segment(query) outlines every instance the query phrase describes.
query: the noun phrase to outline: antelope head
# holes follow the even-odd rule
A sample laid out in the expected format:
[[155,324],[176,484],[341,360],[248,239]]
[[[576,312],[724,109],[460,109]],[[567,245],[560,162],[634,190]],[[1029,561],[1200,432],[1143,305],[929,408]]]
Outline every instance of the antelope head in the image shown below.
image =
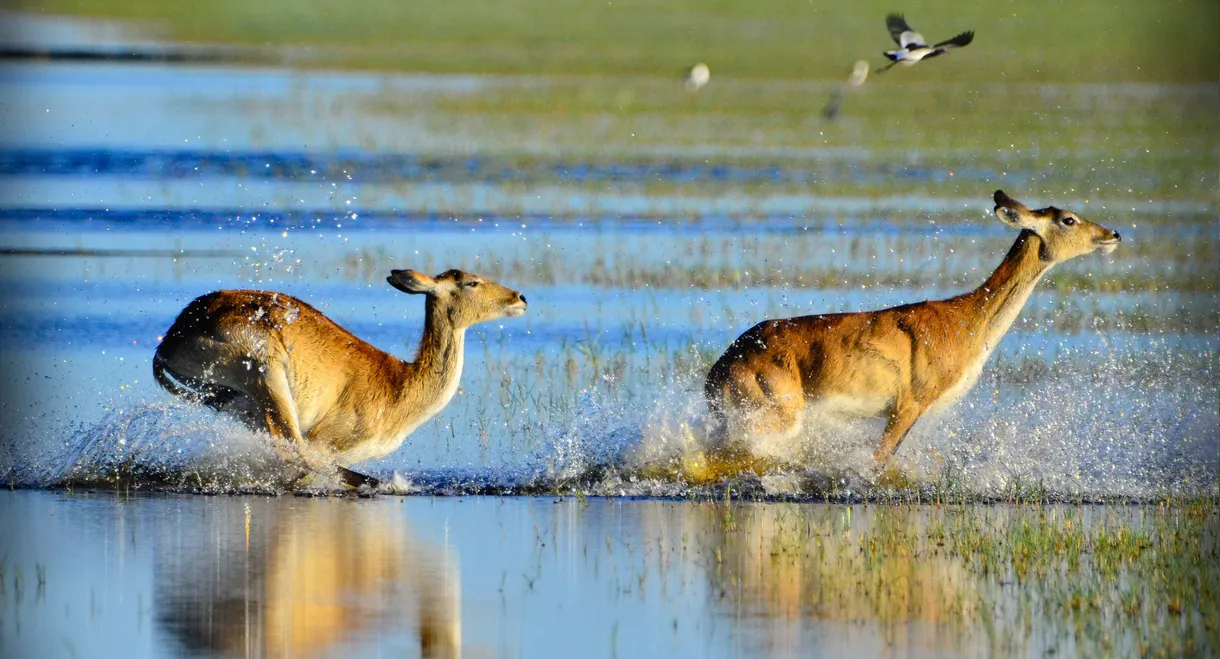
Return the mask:
[[433,277],[411,270],[393,270],[387,278],[388,283],[397,289],[408,294],[422,294],[428,296],[429,308],[436,304],[456,328],[462,328],[503,317],[515,317],[525,313],[527,306],[525,295],[477,275],[454,269]]
[[995,206],[994,213],[1001,221],[1010,226],[1033,232],[1042,239],[1041,258],[1054,264],[1099,250],[1105,253],[1111,253],[1122,240],[1119,233],[1084,219],[1075,213],[1052,206],[1035,210],[997,190],[994,194]]

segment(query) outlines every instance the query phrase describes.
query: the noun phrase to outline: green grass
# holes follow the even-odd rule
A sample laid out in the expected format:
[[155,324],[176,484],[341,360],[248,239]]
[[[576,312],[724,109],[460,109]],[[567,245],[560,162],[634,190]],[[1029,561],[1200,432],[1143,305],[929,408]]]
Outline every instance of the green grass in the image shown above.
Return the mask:
[[[522,0],[494,3],[335,2],[331,0],[196,3],[135,0],[16,0],[19,9],[136,20],[182,40],[293,47],[291,61],[303,66],[368,67],[403,71],[525,75],[511,78],[487,77],[473,92],[397,86],[390,81],[377,91],[355,91],[323,104],[333,112],[353,108],[402,127],[414,152],[469,152],[500,160],[527,178],[498,188],[523,199],[557,161],[728,163],[814,168],[820,176],[813,184],[656,183],[616,187],[612,192],[753,198],[812,191],[825,196],[929,195],[973,198],[980,194],[976,175],[963,184],[948,173],[982,169],[996,186],[1018,186],[1057,198],[1150,201],[1183,200],[1219,206],[1220,118],[1220,2],[1192,0],[1166,5],[1135,0],[1062,3],[1050,0],[988,4],[924,2],[904,7],[911,21],[931,38],[973,28],[979,36],[969,48],[910,69],[895,70],[845,94],[841,119],[827,122],[821,111],[856,59],[866,57],[876,65],[889,42],[882,18],[894,6],[873,0],[830,6],[800,2],[557,3]],[[302,87],[302,96],[264,103],[277,120],[313,126],[333,120]],[[685,93],[679,80],[681,69],[698,59],[711,63],[713,82],[695,96]],[[905,179],[898,170],[909,165],[944,174],[939,180]],[[372,150],[387,148],[373,135],[359,146]],[[607,193],[600,182],[571,188]],[[852,178],[858,168],[879,174],[867,180]]]
[[[1215,138],[1201,145],[1187,139],[1164,143],[1180,132],[1204,132],[1215,125],[1215,87],[1124,88],[1118,85],[1087,87],[968,83],[947,75],[920,76],[916,71],[913,76],[893,75],[878,79],[846,95],[842,123],[825,122],[821,112],[833,87],[825,84],[747,80],[718,81],[693,97],[672,81],[636,77],[560,78],[532,84],[503,84],[479,93],[441,94],[427,103],[439,115],[433,120],[438,127],[486,116],[493,124],[474,123],[474,131],[498,130],[509,137],[521,130],[549,129],[548,139],[561,145],[575,137],[606,142],[609,149],[661,143],[676,147],[730,149],[899,149],[985,153],[1020,166],[1032,136],[1043,137],[1043,158],[1081,150],[1094,154],[1105,151],[1132,156],[1155,145],[1178,149],[1185,154],[1216,144]],[[411,111],[417,101],[405,95],[384,95],[385,112]]]
[[[527,287],[580,284],[615,290],[705,290],[773,287],[794,290],[900,290],[964,292],[978,286],[998,264],[1016,236],[1005,235],[983,238],[948,236],[938,239],[903,234],[849,235],[830,230],[742,236],[696,233],[658,238],[650,250],[637,239],[616,234],[590,237],[583,245],[581,260],[558,260],[545,232],[522,248],[441,263],[426,254],[416,266],[428,272],[452,266],[466,268],[492,278]],[[1111,258],[1092,256],[1058,265],[1039,287],[1040,295],[1056,294],[1063,299],[1087,293],[1144,295],[1148,314],[1177,315],[1180,302],[1159,299],[1155,293],[1213,295],[1220,291],[1220,265],[1199,256],[1220,250],[1220,242],[1214,236],[1204,235],[1159,240],[1132,240]],[[401,263],[401,255],[384,247],[366,247],[297,266],[297,276],[341,276],[347,281],[379,285],[387,271]],[[926,218],[895,215],[891,222],[926,222]],[[1166,231],[1191,225],[1162,219]],[[941,228],[959,222],[950,216],[936,219]],[[1126,231],[1127,225],[1098,217],[1099,221]]]
[[[763,203],[779,194],[860,197],[915,195],[972,198],[1001,186],[1035,191],[1061,200],[1176,201],[1220,205],[1220,192],[1215,184],[1220,153],[1220,97],[1214,85],[1103,85],[971,84],[939,78],[923,82],[897,73],[847,94],[840,119],[830,122],[821,113],[836,84],[747,80],[719,80],[692,98],[677,81],[643,77],[565,77],[492,81],[473,90],[417,89],[388,84],[378,91],[348,93],[334,108],[353,108],[390,127],[401,125],[413,152],[441,157],[469,152],[515,173],[514,180],[496,185],[508,211],[533,201],[534,193],[580,191],[594,205],[627,193],[661,199],[731,198],[737,204]],[[657,163],[692,166],[721,164],[798,169],[814,174],[809,183],[659,180],[645,183],[574,182],[554,177],[556,163]],[[250,109],[307,127],[333,119],[310,108],[317,103],[303,90],[301,96],[259,103]],[[453,182],[445,210],[461,214],[463,170],[456,165],[445,172]],[[409,195],[420,188],[416,180],[365,191],[366,202],[379,193]],[[373,136],[359,146],[369,150],[402,148],[397,135]]]
[[[164,26],[173,37],[193,41],[310,46],[321,64],[436,72],[673,76],[697,60],[708,61],[715,78],[841,80],[858,57],[881,63],[881,51],[892,46],[882,19],[897,7],[888,0],[864,0],[848,3],[812,3],[805,0],[781,0],[769,2],[679,0],[663,3],[628,0],[601,2],[530,0],[424,3],[389,0],[271,0],[255,3],[233,0],[199,3],[182,0],[14,0],[15,7],[26,10],[141,20]],[[1170,4],[1130,1],[1083,0],[1066,4],[1053,0],[1026,0],[984,4],[926,0],[903,5],[909,21],[933,41],[971,29],[978,35],[969,49],[908,73],[915,79],[946,78],[966,82],[1214,82],[1220,69],[1220,6],[1212,0],[1187,0]]]
[[1217,621],[1220,614],[1220,577],[1217,535],[1220,510],[1212,499],[1138,507],[1020,506],[911,506],[842,508],[776,504],[706,505],[704,525],[684,525],[699,530],[687,544],[699,555],[687,559],[714,565],[713,583],[726,594],[738,614],[878,621],[884,633],[902,635],[905,624],[919,621],[956,630],[965,647],[986,647],[1002,655],[1028,653],[1031,647],[1057,651],[1065,644],[1086,656],[1202,656],[1217,651]]

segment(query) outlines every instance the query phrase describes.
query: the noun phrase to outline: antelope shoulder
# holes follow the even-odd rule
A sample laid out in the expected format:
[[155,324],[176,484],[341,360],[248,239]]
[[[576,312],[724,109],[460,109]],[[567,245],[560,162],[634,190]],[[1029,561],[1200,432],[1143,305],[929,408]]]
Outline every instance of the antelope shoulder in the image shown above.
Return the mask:
[[963,369],[959,378],[942,393],[928,408],[927,414],[939,414],[958,401],[972,388],[979,378],[993,348],[989,347],[980,353],[969,363]]

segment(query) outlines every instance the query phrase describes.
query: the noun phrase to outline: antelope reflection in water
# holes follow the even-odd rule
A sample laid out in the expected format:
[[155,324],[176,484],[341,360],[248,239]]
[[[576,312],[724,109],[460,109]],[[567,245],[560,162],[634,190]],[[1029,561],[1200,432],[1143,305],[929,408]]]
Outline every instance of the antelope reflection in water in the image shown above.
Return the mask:
[[226,656],[346,656],[370,641],[378,648],[411,656],[417,646],[422,657],[459,657],[461,644],[460,589],[456,556],[417,538],[394,502],[311,499],[252,499],[245,507],[205,505],[196,520],[170,520],[175,532],[162,534],[167,540],[158,552],[156,570],[158,622],[190,650]]
[[982,585],[958,558],[951,557],[928,536],[932,520],[925,509],[776,504],[706,504],[652,508],[645,521],[646,537],[658,537],[673,545],[695,548],[706,573],[711,607],[721,610],[737,629],[741,653],[780,657],[831,656],[848,651],[859,656],[940,656],[941,651],[968,656],[987,653],[989,640],[979,630]]

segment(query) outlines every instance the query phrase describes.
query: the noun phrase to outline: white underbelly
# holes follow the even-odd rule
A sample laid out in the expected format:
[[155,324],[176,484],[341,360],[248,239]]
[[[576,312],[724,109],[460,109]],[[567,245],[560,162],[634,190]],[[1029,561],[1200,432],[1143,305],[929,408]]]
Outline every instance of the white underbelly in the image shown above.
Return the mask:
[[400,433],[388,434],[382,437],[372,438],[363,441],[352,448],[337,455],[336,462],[342,465],[351,465],[368,460],[380,458],[392,453],[400,447],[410,433],[416,429],[422,422],[413,425]]

